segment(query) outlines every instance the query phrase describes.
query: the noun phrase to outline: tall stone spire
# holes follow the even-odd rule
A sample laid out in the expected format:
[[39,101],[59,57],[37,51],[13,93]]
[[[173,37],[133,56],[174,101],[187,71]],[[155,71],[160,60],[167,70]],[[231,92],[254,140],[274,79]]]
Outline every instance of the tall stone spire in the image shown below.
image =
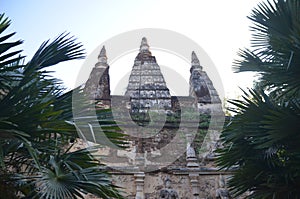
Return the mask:
[[202,65],[201,67],[200,62],[195,52],[193,51],[192,50],[191,60],[191,64],[192,68],[197,68],[201,70],[202,70]]
[[109,70],[109,66],[107,62],[107,58],[105,46],[103,46],[98,56],[98,61],[90,74],[89,78],[86,83],[84,89],[85,91],[88,95],[90,99],[95,100],[102,100],[103,104],[108,105],[110,105],[110,85]]
[[108,66],[107,62],[107,58],[105,46],[103,46],[98,56],[98,61],[95,66],[95,67],[99,68],[103,68],[104,66],[104,68]]
[[196,98],[198,102],[210,102],[211,99],[208,86],[207,85],[206,80],[203,78],[208,78],[205,72],[203,70],[202,72],[202,67],[200,64],[200,62],[195,52],[193,51],[192,50],[191,61],[191,65],[190,74],[191,72],[190,79],[190,96],[192,96]]

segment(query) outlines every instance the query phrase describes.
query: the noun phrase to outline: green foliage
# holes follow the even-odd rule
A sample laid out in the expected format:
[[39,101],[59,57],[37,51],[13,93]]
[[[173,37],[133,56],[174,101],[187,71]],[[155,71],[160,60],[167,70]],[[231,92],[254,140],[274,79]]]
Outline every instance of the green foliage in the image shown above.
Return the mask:
[[235,107],[230,109],[235,113],[221,134],[221,139],[224,144],[224,148],[218,150],[219,154],[217,164],[224,169],[237,169],[227,184],[235,198],[246,193],[250,193],[249,198],[300,198],[300,152],[299,147],[300,141],[299,126],[300,116],[300,106],[299,102],[300,92],[300,51],[299,47],[300,35],[300,2],[296,0],[280,0],[258,4],[249,18],[254,22],[252,28],[253,34],[252,45],[253,49],[240,51],[241,60],[236,62],[234,69],[238,72],[251,71],[261,74],[259,81],[254,89],[244,93],[241,100],[232,100],[228,102]]
[[[62,154],[58,153],[54,156],[51,155],[46,157],[47,163],[42,167],[40,171],[28,177],[20,174],[14,176],[14,180],[23,181],[24,185],[21,187],[23,192],[31,198],[82,198],[82,194],[93,193],[93,194],[103,198],[121,198],[119,194],[117,193],[115,188],[107,177],[106,171],[107,169],[103,166],[99,165],[99,162],[91,154],[98,151],[95,149],[83,149],[72,152],[67,151]],[[28,194],[24,191],[28,189]],[[37,189],[33,187],[39,187]]]
[[217,162],[222,168],[239,167],[228,184],[232,192],[236,195],[240,195],[248,190],[253,192],[252,197],[259,198],[295,198],[294,196],[300,197],[300,193],[298,189],[300,182],[299,168],[300,162],[300,151],[298,147],[300,138],[299,130],[300,126],[299,122],[300,120],[300,107],[295,104],[284,106],[278,106],[278,104],[263,93],[251,90],[250,93],[245,93],[243,100],[233,100],[229,102],[239,108],[236,114],[226,127],[222,133],[221,138],[224,143],[224,148],[218,150],[220,156]]
[[[46,67],[65,61],[83,58],[84,54],[81,44],[77,43],[74,38],[66,34],[62,34],[53,41],[45,41],[26,65],[22,56],[16,56],[22,51],[13,51],[14,47],[19,46],[23,41],[7,42],[15,33],[2,36],[3,32],[10,25],[10,21],[1,14],[0,19],[0,110],[0,186],[1,194],[5,189],[5,194],[0,197],[11,198],[21,197],[28,198],[83,198],[82,193],[90,193],[105,198],[121,198],[116,188],[112,185],[105,168],[91,154],[91,149],[84,149],[72,152],[67,149],[70,144],[69,140],[74,140],[78,137],[72,116],[72,94],[76,92],[81,93],[80,88],[64,93],[60,81],[52,77]],[[104,132],[107,137],[118,143],[122,143],[122,134],[112,130]],[[85,128],[92,130],[86,123]],[[110,123],[106,121],[107,129]],[[101,118],[101,111],[97,115]]]

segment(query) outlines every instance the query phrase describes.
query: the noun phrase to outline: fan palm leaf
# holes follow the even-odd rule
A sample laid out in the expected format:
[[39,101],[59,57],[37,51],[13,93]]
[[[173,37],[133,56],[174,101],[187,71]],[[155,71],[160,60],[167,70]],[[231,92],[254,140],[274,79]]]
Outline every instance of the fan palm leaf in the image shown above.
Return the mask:
[[243,100],[232,100],[231,103],[238,107],[237,113],[229,124],[225,128],[221,135],[221,139],[224,143],[224,148],[218,150],[220,155],[216,163],[223,168],[227,168],[238,167],[238,169],[229,182],[229,186],[236,197],[248,191],[253,191],[251,197],[264,198],[288,198],[287,196],[295,198],[300,197],[300,193],[298,189],[300,182],[299,168],[300,160],[299,142],[300,138],[299,131],[300,112],[299,105],[293,104],[286,106],[280,106],[266,95],[257,91],[252,91],[245,96]]
[[235,61],[234,71],[239,72],[246,72],[248,71],[260,73],[260,80],[264,88],[270,87],[276,92],[280,91],[284,94],[291,93],[299,97],[300,89],[300,66],[299,68],[300,60],[300,2],[296,0],[289,0],[285,1],[281,0],[279,1],[267,1],[259,4],[252,12],[249,18],[253,23],[251,29],[253,33],[252,38],[252,48],[250,49],[240,50],[239,54],[242,59]]

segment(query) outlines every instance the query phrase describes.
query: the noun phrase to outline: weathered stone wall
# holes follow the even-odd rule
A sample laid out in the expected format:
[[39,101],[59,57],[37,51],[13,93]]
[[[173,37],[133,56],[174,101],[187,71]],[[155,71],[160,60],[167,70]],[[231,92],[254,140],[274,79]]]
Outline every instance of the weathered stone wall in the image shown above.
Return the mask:
[[[164,182],[167,178],[171,180],[171,188],[178,193],[179,199],[191,199],[195,198],[192,189],[191,180],[188,173],[172,173],[159,172],[155,173],[149,173],[145,175],[144,182],[144,199],[159,199],[160,191],[165,188]],[[199,176],[197,178],[199,186],[199,199],[212,199],[216,198],[216,190],[220,187],[218,183],[221,173],[215,172],[199,172]],[[134,174],[115,173],[113,176],[113,182],[118,186],[123,187],[124,194],[125,198],[130,199],[136,199],[136,186]],[[228,177],[229,175],[224,174]]]

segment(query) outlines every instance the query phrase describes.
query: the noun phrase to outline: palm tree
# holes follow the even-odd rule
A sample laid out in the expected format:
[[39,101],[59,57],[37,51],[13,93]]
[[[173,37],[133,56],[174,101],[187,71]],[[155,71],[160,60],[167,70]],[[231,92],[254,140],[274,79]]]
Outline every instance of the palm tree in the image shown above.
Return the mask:
[[260,78],[256,87],[244,93],[242,100],[233,100],[229,102],[235,106],[232,110],[236,114],[227,125],[221,135],[221,139],[224,144],[224,148],[218,150],[219,154],[217,163],[222,169],[237,168],[228,184],[232,194],[236,197],[248,193],[250,198],[300,198],[300,147],[300,136],[299,132],[300,110],[300,45],[300,2],[296,0],[280,0],[270,2],[260,3],[257,8],[253,9],[250,19],[254,22],[251,28],[253,32],[252,49],[241,50],[239,53],[242,59],[236,62],[234,69],[238,72],[250,71],[258,73]]
[[[74,140],[78,137],[72,115],[72,93],[81,92],[79,88],[65,93],[59,81],[51,76],[46,68],[64,61],[79,59],[85,57],[81,43],[76,43],[75,39],[67,34],[60,34],[52,43],[48,40],[42,44],[29,62],[25,63],[23,56],[18,56],[21,51],[12,49],[20,45],[23,41],[7,42],[15,33],[2,36],[3,32],[9,27],[10,21],[2,14],[0,18],[0,117],[0,184],[1,198],[73,198],[82,198],[83,194],[90,193],[103,198],[122,198],[117,188],[111,183],[106,167],[99,162],[92,154],[96,148],[87,148],[75,151],[70,151],[70,140]],[[119,133],[117,128],[109,118],[104,121],[110,125],[110,130],[104,132],[108,138],[118,144],[122,144],[123,133]],[[97,113],[101,117],[101,111]]]

